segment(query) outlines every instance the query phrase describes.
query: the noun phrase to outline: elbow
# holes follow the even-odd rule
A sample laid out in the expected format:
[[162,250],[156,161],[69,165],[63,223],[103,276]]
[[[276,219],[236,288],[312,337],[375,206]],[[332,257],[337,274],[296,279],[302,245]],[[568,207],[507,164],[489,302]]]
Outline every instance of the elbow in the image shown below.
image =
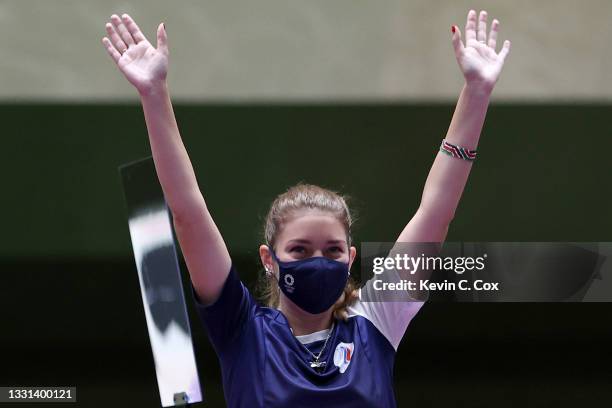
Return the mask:
[[425,206],[421,205],[416,212],[425,218],[431,220],[431,225],[436,224],[441,226],[446,229],[449,227],[455,216],[455,210],[448,208],[432,208]]
[[180,201],[168,204],[172,217],[173,221],[176,226],[187,225],[191,223],[196,219],[206,212],[206,205],[202,196],[195,196],[191,197],[187,197]]

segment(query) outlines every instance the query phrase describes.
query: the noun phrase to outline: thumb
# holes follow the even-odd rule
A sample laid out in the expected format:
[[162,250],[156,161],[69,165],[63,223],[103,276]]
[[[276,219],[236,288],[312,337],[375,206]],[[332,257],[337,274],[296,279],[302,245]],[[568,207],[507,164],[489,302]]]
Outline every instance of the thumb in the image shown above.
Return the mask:
[[461,38],[461,32],[457,26],[453,25],[451,28],[452,36],[452,43],[457,59],[459,59],[463,52],[464,45],[463,44]]
[[506,61],[505,60],[507,56],[510,51],[511,46],[511,42],[508,40],[507,39],[504,43],[502,48],[498,55],[502,58],[502,61]]
[[169,50],[168,49],[167,34],[165,29],[165,25],[164,23],[160,23],[157,30],[157,46],[158,50],[162,52],[167,55],[168,55]]

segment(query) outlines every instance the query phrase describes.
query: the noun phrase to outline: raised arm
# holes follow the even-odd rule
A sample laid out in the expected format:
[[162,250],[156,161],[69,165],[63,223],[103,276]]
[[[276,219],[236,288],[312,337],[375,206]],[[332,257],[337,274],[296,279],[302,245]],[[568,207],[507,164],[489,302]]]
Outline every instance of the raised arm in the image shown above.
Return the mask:
[[[464,46],[459,28],[452,25],[452,41],[457,61],[465,79],[465,83],[462,90],[446,136],[446,142],[471,150],[476,150],[483,125],[491,94],[500,74],[506,57],[510,49],[510,43],[507,39],[498,54],[496,50],[499,22],[494,19],[487,39],[487,11],[481,11],[479,17],[473,9],[468,13],[465,31],[466,37]],[[442,243],[445,239],[472,167],[472,162],[450,156],[440,150],[436,156],[426,181],[419,208],[416,213],[398,237],[397,242],[435,242]]]
[[102,39],[103,45],[119,69],[139,93],[143,108],[152,153],[156,170],[165,198],[172,213],[175,229],[190,275],[195,290],[203,303],[213,303],[218,297],[229,272],[231,260],[225,244],[208,210],[204,199],[199,189],[193,168],[179,132],[171,102],[166,81],[168,66],[168,51],[167,36],[164,23],[159,25],[157,31],[157,49],[150,44],[132,18],[124,13],[121,17],[114,14],[106,25],[107,36]]

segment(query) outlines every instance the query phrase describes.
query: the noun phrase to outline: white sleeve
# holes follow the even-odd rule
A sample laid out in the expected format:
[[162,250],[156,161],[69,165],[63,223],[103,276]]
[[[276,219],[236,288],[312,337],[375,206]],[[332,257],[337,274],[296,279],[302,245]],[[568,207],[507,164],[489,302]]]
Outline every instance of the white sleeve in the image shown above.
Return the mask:
[[[414,317],[418,312],[424,303],[424,301],[417,301],[409,300],[407,293],[406,300],[382,300],[380,294],[373,287],[373,281],[371,278],[359,291],[359,299],[352,305],[347,308],[349,317],[357,315],[362,316],[370,321],[387,339],[396,351],[409,324]],[[363,301],[362,291],[368,292],[367,301]],[[371,301],[371,299],[377,299],[378,296],[379,301]]]

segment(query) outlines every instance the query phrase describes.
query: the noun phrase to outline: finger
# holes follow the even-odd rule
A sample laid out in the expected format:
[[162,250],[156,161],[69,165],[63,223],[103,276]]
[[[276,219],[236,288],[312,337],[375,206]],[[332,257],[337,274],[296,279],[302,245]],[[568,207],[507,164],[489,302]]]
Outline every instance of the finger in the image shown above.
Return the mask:
[[111,58],[113,59],[115,63],[119,63],[118,62],[121,57],[121,55],[113,45],[110,40],[106,37],[102,38],[102,42]]
[[461,40],[461,33],[458,27],[457,27],[453,25],[451,29],[452,33],[452,42],[456,57],[459,58],[462,54],[464,50],[464,46]]
[[164,23],[160,23],[157,30],[157,46],[158,50],[159,50],[167,55],[168,55],[168,51],[167,34],[165,29],[165,25]]
[[478,28],[477,37],[478,41],[482,43],[486,43],[486,39],[487,35],[486,36],[487,21],[488,13],[484,10],[483,9],[480,13],[478,23]]
[[499,28],[499,21],[495,18],[492,23],[490,33],[489,32],[488,46],[494,50],[495,52],[496,47]]
[[109,23],[107,23],[105,27],[109,38],[113,45],[115,49],[119,51],[120,53],[124,53],[126,51],[128,47],[125,43],[120,37],[116,31],[113,24]]
[[135,44],[135,42],[133,38],[119,17],[115,14],[115,15],[111,16],[111,21],[115,29],[120,36],[123,41],[129,46]]
[[465,30],[466,43],[473,40],[476,40],[476,17],[477,19],[476,13],[473,9],[468,12]]
[[508,40],[505,40],[502,48],[498,55],[502,60],[502,62],[504,61],[510,50],[511,44],[512,43]]
[[122,14],[122,20],[128,31],[134,40],[136,44],[142,41],[147,41],[144,35],[138,26],[132,18],[127,14]]

